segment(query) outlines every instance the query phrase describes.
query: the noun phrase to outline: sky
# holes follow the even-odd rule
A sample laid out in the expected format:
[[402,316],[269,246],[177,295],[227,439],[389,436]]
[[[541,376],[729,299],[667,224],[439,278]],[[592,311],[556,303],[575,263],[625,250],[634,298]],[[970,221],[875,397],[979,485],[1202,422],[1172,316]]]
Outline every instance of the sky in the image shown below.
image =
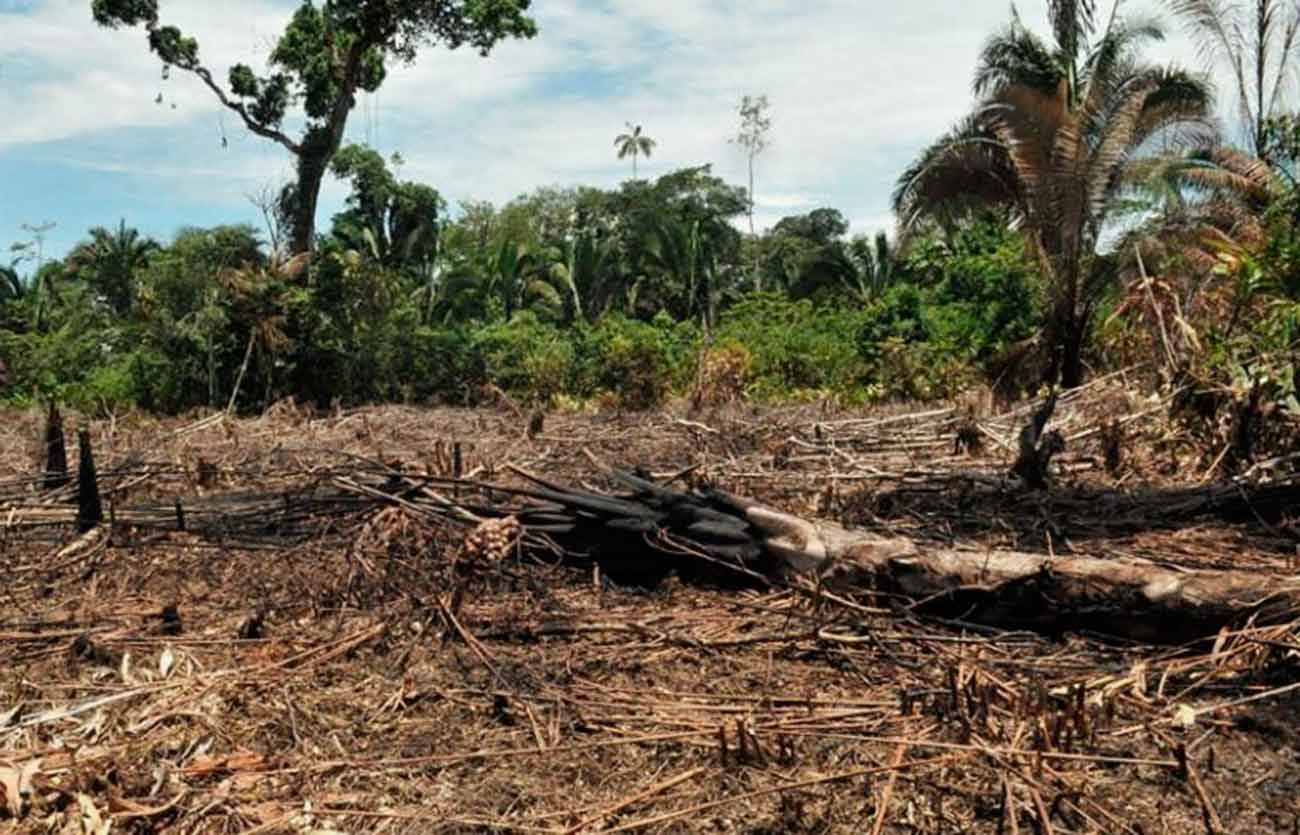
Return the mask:
[[[896,178],[916,154],[971,108],[971,73],[984,40],[1010,19],[1011,5],[1000,0],[533,0],[538,37],[500,44],[487,59],[470,50],[426,49],[410,66],[396,65],[377,94],[361,96],[349,122],[347,138],[405,158],[399,177],[431,184],[452,206],[469,199],[501,203],[542,186],[614,186],[631,176],[630,162],[617,160],[613,140],[631,121],[658,143],[651,158],[639,161],[643,179],[706,162],[731,183],[746,184],[746,156],[734,143],[741,96],[766,94],[771,102],[770,146],[756,159],[756,220],[759,227],[826,205],[842,211],[854,234],[893,230],[889,199]],[[44,234],[44,255],[59,258],[94,226],[114,226],[121,220],[164,242],[183,226],[263,222],[250,197],[292,179],[292,158],[284,148],[248,133],[197,78],[178,71],[165,80],[141,30],[101,30],[91,20],[89,0],[0,0],[0,248],[34,237],[29,228],[54,223]],[[284,0],[161,0],[162,18],[198,38],[201,58],[220,80],[236,61],[258,67],[297,3]],[[1171,24],[1171,38],[1150,56],[1192,66],[1194,53]],[[340,208],[347,190],[331,179],[323,190],[318,228]],[[1043,1],[1021,0],[1022,18],[1043,32]]]

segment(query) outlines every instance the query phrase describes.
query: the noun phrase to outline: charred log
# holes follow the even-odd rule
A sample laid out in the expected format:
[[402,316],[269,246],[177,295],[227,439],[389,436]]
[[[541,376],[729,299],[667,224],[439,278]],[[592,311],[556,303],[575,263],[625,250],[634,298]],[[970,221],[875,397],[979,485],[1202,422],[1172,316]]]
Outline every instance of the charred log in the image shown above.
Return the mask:
[[906,539],[886,538],[824,522],[812,522],[714,490],[681,492],[626,473],[610,474],[631,492],[611,496],[539,482],[535,488],[507,491],[542,501],[511,510],[528,534],[545,534],[567,550],[593,561],[617,583],[651,585],[674,570],[684,578],[719,583],[795,584],[810,580],[818,587],[847,593],[878,592],[924,601],[911,610],[997,628],[1028,629],[1050,634],[1084,631],[1144,642],[1178,644],[1213,635],[1226,626],[1252,619],[1260,625],[1300,617],[1300,577],[1253,572],[1180,570],[1141,560],[928,548]]

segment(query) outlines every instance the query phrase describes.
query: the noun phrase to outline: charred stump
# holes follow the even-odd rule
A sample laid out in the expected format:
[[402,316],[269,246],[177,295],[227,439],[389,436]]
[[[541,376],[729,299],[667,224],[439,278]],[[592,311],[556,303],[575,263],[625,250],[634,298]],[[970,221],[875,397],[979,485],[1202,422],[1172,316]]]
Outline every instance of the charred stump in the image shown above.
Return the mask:
[[1019,453],[1011,471],[1012,475],[1020,477],[1028,487],[1037,491],[1048,487],[1048,476],[1051,458],[1065,449],[1064,437],[1056,430],[1044,433],[1044,429],[1054,412],[1058,394],[1054,392],[1035,413],[1030,422],[1022,429],[1019,439]]
[[83,428],[78,431],[79,454],[77,527],[79,533],[86,533],[103,523],[103,509],[99,489],[97,475],[88,429]]
[[45,440],[45,470],[42,485],[45,490],[52,490],[63,488],[70,483],[67,460],[66,444],[62,416],[55,401],[50,401],[48,409],[44,434]]

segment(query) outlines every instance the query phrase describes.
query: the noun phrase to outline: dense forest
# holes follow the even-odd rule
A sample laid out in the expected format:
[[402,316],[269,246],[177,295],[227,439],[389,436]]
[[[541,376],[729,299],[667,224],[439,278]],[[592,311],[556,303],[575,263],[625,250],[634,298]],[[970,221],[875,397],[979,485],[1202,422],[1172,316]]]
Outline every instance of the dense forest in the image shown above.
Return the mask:
[[[271,55],[270,77],[236,65],[224,88],[200,60],[198,41],[161,22],[156,5],[96,0],[93,19],[103,26],[142,26],[164,68],[198,75],[253,133],[285,146],[297,159],[298,179],[262,205],[266,224],[181,229],[169,242],[144,237],[123,218],[92,229],[65,259],[44,260],[37,228],[0,271],[0,357],[7,369],[6,399],[19,405],[51,397],[100,414],[131,407],[174,413],[198,407],[258,410],[286,396],[321,405],[383,401],[473,403],[502,391],[540,405],[646,407],[699,390],[758,400],[835,398],[840,404],[946,398],[980,385],[1009,396],[1053,386],[1074,387],[1091,375],[1139,364],[1156,379],[1221,394],[1209,408],[1297,408],[1293,363],[1300,310],[1299,122],[1287,108],[1296,20],[1283,4],[1236,22],[1214,4],[1173,2],[1165,20],[1101,14],[1088,3],[1049,2],[1050,32],[1033,32],[1016,17],[990,36],[972,76],[977,105],[898,176],[893,234],[849,237],[846,218],[832,206],[786,217],[766,230],[753,229],[753,184],[728,184],[703,163],[648,180],[636,176],[637,157],[654,153],[653,127],[629,126],[610,152],[631,160],[633,176],[614,189],[579,186],[538,189],[500,206],[474,201],[450,208],[433,184],[402,180],[399,159],[342,139],[356,93],[382,85],[385,61],[409,60],[426,43],[489,49],[500,40],[537,34],[524,2],[469,4],[457,14],[429,16],[421,4],[388,4],[383,15],[353,14],[368,4],[303,5]],[[1186,24],[1228,72],[1200,74],[1148,62],[1144,53],[1170,26]],[[753,169],[771,123],[766,97],[744,98],[737,134]],[[315,201],[326,176],[349,187],[345,208],[316,229]],[[289,137],[281,123],[299,106],[308,118],[303,138]]]

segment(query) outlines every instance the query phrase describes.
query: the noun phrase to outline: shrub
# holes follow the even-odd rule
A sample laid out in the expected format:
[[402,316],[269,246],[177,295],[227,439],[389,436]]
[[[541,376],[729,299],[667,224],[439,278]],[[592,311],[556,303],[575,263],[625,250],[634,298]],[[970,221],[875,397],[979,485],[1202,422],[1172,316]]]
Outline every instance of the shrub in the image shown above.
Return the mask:
[[509,321],[490,325],[476,332],[472,338],[472,349],[482,357],[485,379],[506,391],[544,402],[556,394],[570,390],[573,377],[574,352],[564,333],[554,326],[541,322],[532,311],[521,311]]
[[739,400],[744,394],[752,373],[753,359],[748,349],[742,344],[732,342],[709,348],[703,354],[695,388],[692,393],[693,407],[726,405]]
[[801,390],[853,390],[865,384],[868,369],[854,345],[863,324],[864,311],[846,307],[815,306],[810,300],[794,301],[775,293],[749,294],[725,313],[717,333],[718,343],[742,345],[752,357],[749,393],[762,398],[782,398]]
[[580,352],[578,389],[587,394],[611,393],[618,407],[629,409],[649,409],[662,404],[676,384],[680,384],[689,369],[690,357],[697,335],[693,326],[678,324],[666,316],[660,316],[650,323],[627,318],[619,313],[604,317],[593,327],[582,328],[575,333]]

